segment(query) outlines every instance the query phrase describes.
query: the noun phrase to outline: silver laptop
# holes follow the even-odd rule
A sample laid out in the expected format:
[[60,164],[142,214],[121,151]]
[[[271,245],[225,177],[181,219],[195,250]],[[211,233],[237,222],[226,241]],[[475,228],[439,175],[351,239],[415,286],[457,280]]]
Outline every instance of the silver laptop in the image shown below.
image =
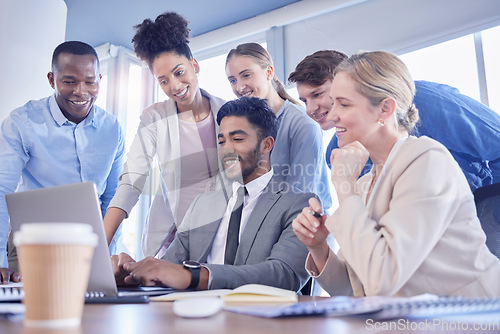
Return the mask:
[[5,196],[11,225],[12,233],[20,230],[21,224],[39,222],[70,222],[90,224],[98,237],[98,244],[94,252],[88,286],[88,291],[93,296],[127,296],[139,294],[152,295],[167,293],[174,289],[160,288],[123,289],[118,290],[113,272],[105,234],[100,205],[97,194],[96,188],[93,182],[85,182],[21,192],[12,193]]

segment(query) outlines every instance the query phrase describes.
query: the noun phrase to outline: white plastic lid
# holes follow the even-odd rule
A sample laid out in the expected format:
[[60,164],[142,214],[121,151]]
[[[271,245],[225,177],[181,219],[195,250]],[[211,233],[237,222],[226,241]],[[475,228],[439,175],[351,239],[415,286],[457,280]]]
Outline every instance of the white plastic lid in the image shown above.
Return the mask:
[[76,317],[74,318],[61,319],[45,320],[32,320],[26,319],[24,320],[24,324],[29,327],[50,328],[78,327],[81,323],[81,319],[80,317]]
[[26,223],[21,225],[20,231],[15,232],[13,241],[16,246],[23,244],[68,244],[89,245],[94,247],[97,245],[98,237],[95,233],[92,232],[92,226],[88,224],[78,223]]

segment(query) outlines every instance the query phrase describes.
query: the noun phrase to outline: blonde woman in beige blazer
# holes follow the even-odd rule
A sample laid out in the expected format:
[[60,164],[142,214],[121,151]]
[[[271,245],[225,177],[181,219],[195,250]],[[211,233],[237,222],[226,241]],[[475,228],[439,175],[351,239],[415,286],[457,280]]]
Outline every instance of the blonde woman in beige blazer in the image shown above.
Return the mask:
[[[412,103],[415,88],[408,70],[398,57],[386,52],[366,52],[351,56],[336,69],[331,91],[334,104],[328,118],[336,128],[340,148],[331,152],[332,182],[339,198],[339,208],[330,216],[315,217],[315,212],[321,213],[321,205],[314,198],[292,224],[297,237],[310,249],[305,268],[330,295],[353,295],[410,296],[426,293],[475,297],[488,296],[500,296],[500,261],[486,247],[484,233],[477,218],[473,197],[463,173],[446,148],[439,143],[427,137],[416,138],[408,135],[418,119],[418,112]],[[336,255],[325,242],[328,232],[334,236],[341,248]],[[358,180],[359,175],[369,156],[374,163],[372,171]]]

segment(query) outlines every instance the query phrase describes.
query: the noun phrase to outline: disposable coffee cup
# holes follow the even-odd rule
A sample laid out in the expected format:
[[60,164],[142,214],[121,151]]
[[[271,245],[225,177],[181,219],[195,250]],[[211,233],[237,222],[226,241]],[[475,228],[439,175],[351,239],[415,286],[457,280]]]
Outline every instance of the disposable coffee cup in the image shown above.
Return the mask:
[[20,231],[14,234],[14,243],[17,248],[20,267],[25,294],[23,302],[26,306],[25,325],[30,326],[55,328],[56,327],[74,327],[80,325],[88,282],[94,248],[97,244],[97,235],[93,233],[91,225],[78,223],[29,223],[21,225]]

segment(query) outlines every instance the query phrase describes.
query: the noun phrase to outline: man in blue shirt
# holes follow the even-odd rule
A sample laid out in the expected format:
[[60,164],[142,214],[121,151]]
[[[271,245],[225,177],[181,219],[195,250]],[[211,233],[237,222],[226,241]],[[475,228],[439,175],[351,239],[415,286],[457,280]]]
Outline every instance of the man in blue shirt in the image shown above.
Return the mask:
[[[61,43],[54,51],[52,59],[52,68],[48,75],[48,80],[54,91],[54,95],[38,100],[33,100],[11,112],[1,126],[0,145],[0,267],[6,267],[6,248],[9,229],[9,219],[4,195],[16,191],[24,191],[78,182],[93,181],[97,188],[103,216],[115,192],[124,157],[124,140],[121,128],[116,118],[94,104],[98,96],[101,77],[97,53],[90,45],[76,41]],[[17,281],[18,277],[13,268],[9,269],[0,269],[0,282]]]
[[[458,163],[465,175],[472,191],[482,186],[500,182],[500,125],[500,115],[480,102],[462,94],[454,87],[427,81],[415,81],[416,92],[414,102],[419,112],[420,120],[417,124],[414,135],[419,136],[425,135],[442,143],[450,152]],[[340,52],[329,50],[322,50],[314,53],[303,59],[289,77],[289,81],[296,83],[300,99],[306,104],[306,110],[309,116],[320,124],[323,130],[332,129],[335,125],[326,121],[326,115],[331,108],[332,100],[328,97],[335,67],[347,56]],[[327,147],[326,158],[329,167],[331,150],[338,147],[335,134]],[[371,163],[370,159],[362,174],[370,170]]]

